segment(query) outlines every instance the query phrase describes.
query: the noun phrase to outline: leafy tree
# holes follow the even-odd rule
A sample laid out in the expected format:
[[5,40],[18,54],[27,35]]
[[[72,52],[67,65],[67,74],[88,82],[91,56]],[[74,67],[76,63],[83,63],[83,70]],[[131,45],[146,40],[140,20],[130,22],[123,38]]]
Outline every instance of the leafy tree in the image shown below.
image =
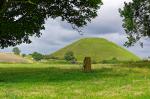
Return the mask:
[[31,54],[33,59],[36,61],[41,61],[39,60],[43,59],[43,55],[37,52],[33,52],[35,53]]
[[[132,46],[142,38],[148,38],[146,37],[150,38],[150,0],[132,0],[132,2],[126,3],[124,3],[124,7],[123,9],[119,9],[120,13],[123,18],[123,27],[124,27],[126,32],[128,36],[128,40],[125,44],[125,46],[130,47],[128,46]],[[144,43],[140,42],[141,46],[143,46],[143,44]]]
[[97,16],[97,11],[100,7],[102,4],[101,0],[1,0],[0,3],[0,47],[2,48],[6,47],[13,46],[23,43],[31,43],[31,41],[29,37],[32,36],[40,37],[41,34],[41,30],[45,29],[44,25],[46,20],[50,18],[54,19],[59,17],[62,21],[65,21],[71,24],[74,29],[76,29],[84,26],[94,18]]
[[69,62],[74,63],[76,63],[76,59],[73,52],[71,51],[67,52],[66,52],[64,56],[64,59]]
[[14,54],[19,55],[20,55],[21,52],[19,48],[18,47],[14,47],[12,51]]

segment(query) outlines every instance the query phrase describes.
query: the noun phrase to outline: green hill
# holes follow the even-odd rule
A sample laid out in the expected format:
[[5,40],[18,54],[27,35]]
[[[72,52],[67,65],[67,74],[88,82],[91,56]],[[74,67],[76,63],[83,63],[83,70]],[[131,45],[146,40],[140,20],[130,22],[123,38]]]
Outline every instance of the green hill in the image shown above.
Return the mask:
[[93,61],[97,61],[97,62],[105,60],[111,60],[112,58],[116,58],[121,61],[125,61],[134,60],[132,61],[140,60],[140,58],[135,55],[134,54],[119,46],[114,43],[102,38],[83,38],[85,39],[80,39],[80,40],[73,43],[55,52],[51,54],[51,56],[56,57],[63,59],[65,53],[69,51],[72,51],[77,59],[78,61],[82,61],[83,60],[85,56],[89,56],[91,57]]

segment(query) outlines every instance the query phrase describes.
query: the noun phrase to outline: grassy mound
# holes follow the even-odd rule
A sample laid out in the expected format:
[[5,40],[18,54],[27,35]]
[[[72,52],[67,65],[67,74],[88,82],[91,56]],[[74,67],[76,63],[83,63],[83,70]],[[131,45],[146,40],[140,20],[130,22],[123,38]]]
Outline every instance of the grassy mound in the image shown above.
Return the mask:
[[130,60],[135,61],[140,60],[140,58],[135,55],[134,54],[119,46],[115,44],[114,43],[102,38],[85,38],[83,39],[82,39],[71,44],[57,51],[52,54],[51,55],[51,56],[61,58],[59,59],[63,59],[65,53],[69,51],[71,51],[75,54],[75,58],[76,57],[78,61],[82,61],[83,60],[85,56],[89,56],[91,57],[93,61],[99,62],[105,60],[110,60],[114,58],[118,59],[116,60],[125,61],[132,61]]

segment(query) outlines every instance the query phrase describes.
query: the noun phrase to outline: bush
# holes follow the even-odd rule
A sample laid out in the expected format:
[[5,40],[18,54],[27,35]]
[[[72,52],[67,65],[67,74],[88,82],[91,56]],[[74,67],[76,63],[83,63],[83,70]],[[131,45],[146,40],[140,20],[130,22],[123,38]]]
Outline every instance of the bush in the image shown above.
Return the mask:
[[13,48],[12,52],[17,55],[20,55],[21,52],[19,48],[18,47],[14,47],[16,48]]
[[43,55],[37,52],[35,52],[32,54],[32,58],[36,61],[41,61],[39,60],[43,59]]
[[64,56],[64,58],[65,60],[74,64],[75,64],[77,60],[76,59],[73,52],[71,51],[67,52],[66,52]]

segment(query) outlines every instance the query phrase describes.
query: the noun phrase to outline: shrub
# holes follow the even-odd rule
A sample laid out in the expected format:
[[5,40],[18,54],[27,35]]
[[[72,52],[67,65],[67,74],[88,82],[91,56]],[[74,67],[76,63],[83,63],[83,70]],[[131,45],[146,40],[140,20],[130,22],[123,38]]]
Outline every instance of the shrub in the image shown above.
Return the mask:
[[43,55],[37,52],[35,52],[32,54],[32,58],[36,61],[41,61],[39,60],[43,59]]
[[66,52],[64,56],[64,59],[67,61],[75,64],[77,60],[76,59],[73,52],[71,51],[67,52]]
[[18,47],[14,47],[12,51],[14,54],[19,55],[20,55],[21,52],[19,48]]

